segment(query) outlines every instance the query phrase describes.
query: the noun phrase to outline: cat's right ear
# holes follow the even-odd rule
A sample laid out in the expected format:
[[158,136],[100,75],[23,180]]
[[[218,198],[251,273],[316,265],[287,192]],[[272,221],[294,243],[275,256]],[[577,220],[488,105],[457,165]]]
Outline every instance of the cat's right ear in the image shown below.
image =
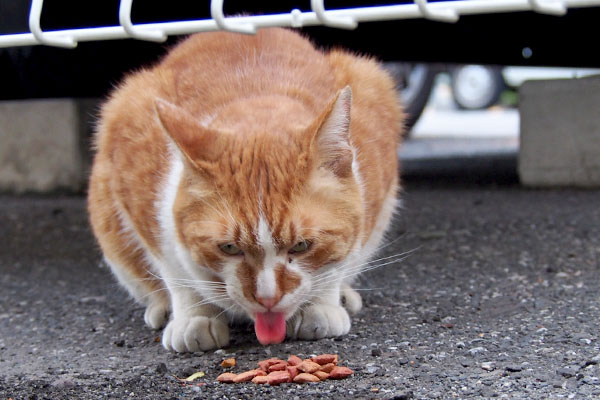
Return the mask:
[[350,118],[352,99],[352,92],[350,86],[347,86],[341,90],[337,94],[330,102],[321,115],[314,121],[309,130],[315,132],[313,137],[311,146],[319,161],[322,166],[330,170],[338,177],[347,177],[352,175],[353,152],[350,137]]
[[167,101],[158,98],[155,103],[155,107],[158,118],[165,131],[188,161],[197,168],[205,169],[208,165],[217,160],[223,149],[222,136],[215,131],[208,128],[202,125],[191,115],[185,110]]

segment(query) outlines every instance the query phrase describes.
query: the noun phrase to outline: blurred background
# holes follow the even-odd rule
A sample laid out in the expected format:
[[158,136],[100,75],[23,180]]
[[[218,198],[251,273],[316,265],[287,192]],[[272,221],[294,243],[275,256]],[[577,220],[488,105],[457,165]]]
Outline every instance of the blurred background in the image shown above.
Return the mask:
[[[421,19],[362,23],[353,31],[321,27],[306,27],[301,30],[323,49],[340,46],[379,58],[398,81],[398,90],[408,114],[406,142],[400,152],[406,176],[465,176],[504,181],[518,181],[517,168],[520,127],[520,88],[525,81],[576,78],[600,74],[600,61],[596,41],[600,7],[567,10],[567,14],[559,17],[532,12],[519,12],[463,16],[454,24]],[[171,37],[163,44],[133,40],[82,42],[74,50],[43,46],[0,48],[1,100],[86,98],[90,100],[84,108],[85,137],[81,144],[85,158],[89,158],[89,134],[92,130],[98,104],[127,73],[156,62],[183,37]],[[88,1],[66,0],[46,0],[41,19],[42,30],[51,30],[118,25],[119,0]],[[133,2],[132,23],[161,22],[210,18],[210,1],[169,1],[146,0]],[[225,15],[286,13],[295,8],[310,12],[310,1],[270,1],[248,2],[229,0],[224,3]],[[0,34],[28,32],[29,1],[0,0]],[[411,3],[407,1],[329,1],[325,2],[328,9]],[[81,184],[72,186],[84,189],[84,178]],[[84,160],[82,169],[90,164]]]

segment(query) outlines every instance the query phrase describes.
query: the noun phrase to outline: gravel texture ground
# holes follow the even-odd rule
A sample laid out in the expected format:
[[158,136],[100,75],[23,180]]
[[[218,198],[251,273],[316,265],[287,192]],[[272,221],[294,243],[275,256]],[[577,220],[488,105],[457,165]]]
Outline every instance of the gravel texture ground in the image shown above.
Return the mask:
[[[393,399],[509,398],[513,399],[600,398],[600,344],[597,337],[600,318],[600,192],[528,190],[515,186],[465,186],[412,184],[405,189],[403,210],[395,221],[389,238],[395,241],[383,250],[381,257],[415,249],[407,260],[371,271],[360,280],[365,307],[353,321],[351,333],[343,337],[312,342],[287,342],[265,348],[259,345],[249,324],[235,327],[230,348],[198,354],[169,354],[158,342],[160,334],[143,326],[143,309],[133,303],[100,263],[101,257],[89,230],[83,197],[0,197],[0,399],[135,398],[162,399],[219,399],[248,398],[273,399],[360,398]],[[335,352],[356,374],[345,380],[299,385],[218,384],[215,379],[222,371],[220,361],[233,355],[238,361],[235,372],[253,367],[259,359]],[[191,385],[183,385],[176,379],[201,370],[207,374]]]

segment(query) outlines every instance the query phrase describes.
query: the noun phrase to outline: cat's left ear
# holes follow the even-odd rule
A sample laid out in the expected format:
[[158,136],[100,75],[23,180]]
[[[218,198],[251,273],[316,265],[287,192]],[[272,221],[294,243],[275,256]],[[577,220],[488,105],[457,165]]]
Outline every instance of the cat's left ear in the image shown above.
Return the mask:
[[337,177],[344,178],[350,176],[352,173],[353,152],[350,140],[350,118],[352,99],[352,92],[350,86],[345,86],[330,102],[323,112],[312,125],[313,130],[317,127],[316,132],[312,140],[311,149],[315,152],[321,166],[330,169]]

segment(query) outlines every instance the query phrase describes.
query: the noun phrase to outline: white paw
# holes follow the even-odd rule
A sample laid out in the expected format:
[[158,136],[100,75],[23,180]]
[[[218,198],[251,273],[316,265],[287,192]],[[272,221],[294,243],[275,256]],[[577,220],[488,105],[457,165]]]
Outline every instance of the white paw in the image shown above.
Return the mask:
[[344,307],[350,315],[354,315],[358,313],[362,308],[362,299],[360,294],[348,285],[344,284],[341,288],[341,302]]
[[158,298],[151,302],[146,308],[144,315],[144,320],[147,326],[151,328],[156,330],[164,327],[168,319],[170,311],[170,304],[168,299]]
[[347,312],[343,307],[335,305],[315,304],[299,312],[290,322],[290,333],[292,337],[300,339],[312,340],[327,337],[335,337],[343,335],[349,332],[350,328],[350,318]]
[[169,322],[163,333],[162,342],[163,346],[168,350],[173,350],[177,352],[186,352],[205,351],[226,346],[229,342],[229,326],[219,319],[210,318],[203,316],[195,316],[190,318],[185,318],[175,319]]

